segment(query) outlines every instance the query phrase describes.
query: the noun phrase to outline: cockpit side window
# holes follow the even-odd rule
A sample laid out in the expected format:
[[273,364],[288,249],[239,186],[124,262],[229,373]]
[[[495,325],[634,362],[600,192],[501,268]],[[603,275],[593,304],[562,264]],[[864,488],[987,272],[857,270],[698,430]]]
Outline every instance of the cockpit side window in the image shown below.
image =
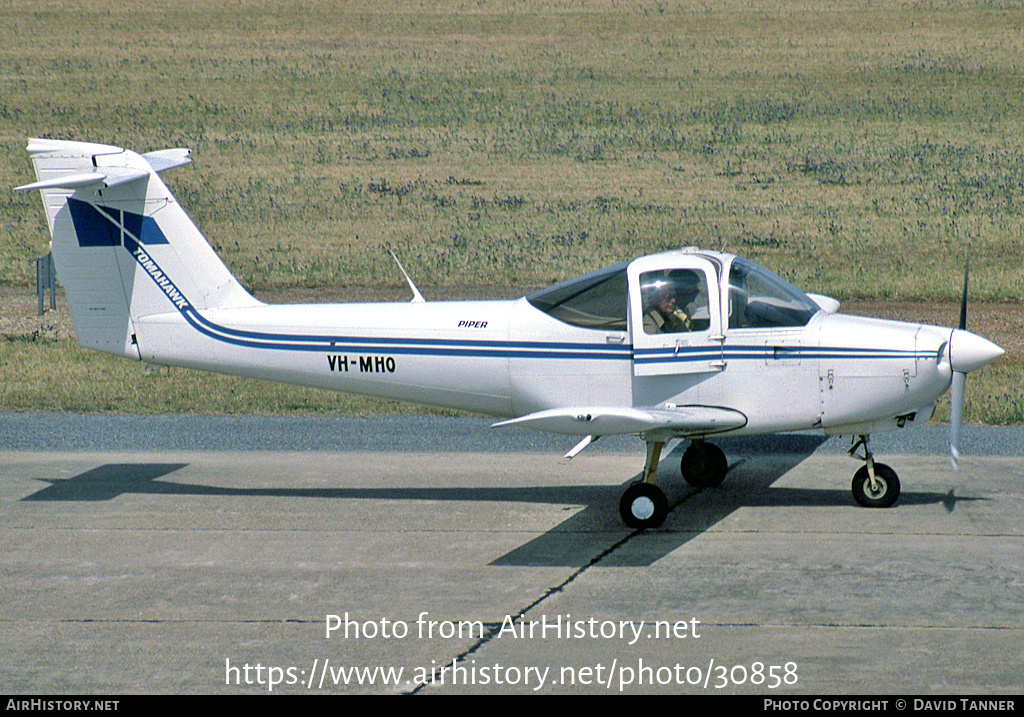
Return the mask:
[[640,275],[640,284],[644,332],[648,334],[667,333],[677,333],[708,330],[710,323],[710,318],[707,281],[703,272],[691,269],[670,269],[647,272]]
[[628,292],[626,275],[627,263],[618,265],[561,283],[537,292],[526,297],[530,304],[558,320],[571,325],[590,329],[627,331],[627,320]]
[[806,325],[812,316],[821,309],[802,292],[780,277],[758,265],[738,257],[732,261],[729,276],[729,328],[801,327]]

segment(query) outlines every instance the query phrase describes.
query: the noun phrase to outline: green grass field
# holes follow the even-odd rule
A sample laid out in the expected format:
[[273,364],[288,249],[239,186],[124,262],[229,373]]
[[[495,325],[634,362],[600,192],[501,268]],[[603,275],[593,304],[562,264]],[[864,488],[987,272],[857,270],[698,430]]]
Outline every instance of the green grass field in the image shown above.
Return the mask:
[[[194,148],[195,166],[166,174],[168,184],[242,282],[254,289],[401,283],[386,248],[393,247],[421,286],[540,285],[644,253],[686,245],[722,248],[754,258],[807,290],[840,297],[947,298],[957,295],[969,246],[974,298],[1017,303],[1024,293],[1024,14],[1021,2],[898,2],[894,0],[723,2],[516,1],[416,2],[124,0],[120,3],[8,0],[0,9],[0,189],[34,180],[24,147],[28,135],[114,143],[144,152],[176,145]],[[38,197],[0,190],[0,283],[28,285],[48,241]],[[33,351],[32,342],[10,340],[0,350],[7,372],[14,352]],[[99,397],[82,410],[110,410]]]

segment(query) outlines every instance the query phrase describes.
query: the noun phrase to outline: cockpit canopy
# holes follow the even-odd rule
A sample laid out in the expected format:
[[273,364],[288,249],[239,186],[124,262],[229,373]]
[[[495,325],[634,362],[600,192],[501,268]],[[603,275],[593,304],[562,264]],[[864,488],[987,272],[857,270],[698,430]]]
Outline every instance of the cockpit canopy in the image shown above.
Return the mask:
[[[627,331],[629,326],[629,291],[639,292],[642,315],[633,318],[636,326],[643,325],[645,333],[707,330],[712,323],[716,323],[719,310],[729,319],[722,322],[728,329],[794,327],[805,326],[821,308],[801,291],[780,277],[751,261],[729,255],[688,251],[672,252],[644,259],[645,265],[652,267],[638,274],[630,286],[629,262],[602,269],[549,287],[526,297],[530,304],[554,318],[572,326],[600,330]],[[653,323],[647,320],[649,314],[657,318],[659,304],[671,304],[687,317],[685,323]],[[719,278],[709,286],[708,276]],[[722,282],[722,272],[727,272],[726,281]],[[657,260],[658,268],[652,266],[652,260]]]

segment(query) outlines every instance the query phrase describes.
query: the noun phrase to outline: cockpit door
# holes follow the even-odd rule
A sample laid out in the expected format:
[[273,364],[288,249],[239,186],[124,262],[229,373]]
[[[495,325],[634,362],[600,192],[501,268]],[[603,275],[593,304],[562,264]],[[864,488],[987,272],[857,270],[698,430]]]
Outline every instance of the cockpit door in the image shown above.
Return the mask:
[[724,370],[720,291],[718,274],[714,265],[703,257],[674,254],[670,256],[661,255],[635,261],[629,266],[630,312],[633,352],[633,369],[636,376],[714,373]]

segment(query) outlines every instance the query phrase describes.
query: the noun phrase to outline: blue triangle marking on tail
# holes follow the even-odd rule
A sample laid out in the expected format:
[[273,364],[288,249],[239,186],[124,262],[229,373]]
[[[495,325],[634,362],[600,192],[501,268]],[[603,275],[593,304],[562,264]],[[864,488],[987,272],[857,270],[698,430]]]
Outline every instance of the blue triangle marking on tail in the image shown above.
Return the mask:
[[153,217],[143,216],[139,237],[141,242],[146,245],[169,244],[169,242],[157,223]]
[[92,204],[77,199],[69,198],[68,205],[74,226],[79,246],[84,247],[121,246],[121,235],[120,228],[115,225]]
[[170,244],[153,218],[131,212],[98,205],[68,197],[68,205],[80,247],[122,246],[122,229],[144,245]]

